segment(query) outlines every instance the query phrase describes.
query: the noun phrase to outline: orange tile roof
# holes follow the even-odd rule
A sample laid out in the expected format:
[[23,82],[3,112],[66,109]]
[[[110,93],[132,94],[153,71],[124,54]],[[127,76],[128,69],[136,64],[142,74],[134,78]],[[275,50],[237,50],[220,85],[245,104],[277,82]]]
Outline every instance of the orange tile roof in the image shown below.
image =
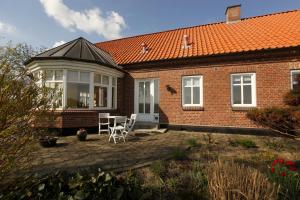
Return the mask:
[[[160,32],[119,39],[115,40],[97,43],[96,46],[110,53],[118,64],[131,64],[143,62],[182,58],[195,57],[243,52],[267,49],[275,49],[279,48],[300,46],[300,10],[294,10],[285,12],[277,13],[261,16],[246,18],[238,22],[229,24],[225,22],[203,25]],[[190,48],[182,49],[183,41],[183,36],[186,34],[189,38]],[[145,43],[150,50],[146,53],[142,53],[142,43]]]

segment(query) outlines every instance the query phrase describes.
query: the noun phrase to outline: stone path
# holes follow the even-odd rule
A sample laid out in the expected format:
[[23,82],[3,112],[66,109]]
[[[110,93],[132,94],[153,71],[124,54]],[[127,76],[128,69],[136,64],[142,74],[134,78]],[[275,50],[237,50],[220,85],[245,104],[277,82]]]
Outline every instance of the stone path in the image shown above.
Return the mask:
[[172,156],[172,152],[179,147],[183,148],[187,144],[187,140],[192,137],[193,134],[183,134],[179,132],[168,132],[170,133],[148,135],[150,134],[137,134],[127,138],[126,144],[121,139],[116,145],[112,141],[108,143],[108,134],[103,134],[99,135],[93,134],[88,135],[87,141],[79,142],[75,136],[61,137],[59,139],[56,147],[46,148],[38,147],[38,150],[34,154],[34,159],[31,168],[25,171],[48,172],[51,170],[75,170],[79,168],[94,167],[100,168],[106,170],[115,170],[128,169],[151,162],[158,159],[164,159]]

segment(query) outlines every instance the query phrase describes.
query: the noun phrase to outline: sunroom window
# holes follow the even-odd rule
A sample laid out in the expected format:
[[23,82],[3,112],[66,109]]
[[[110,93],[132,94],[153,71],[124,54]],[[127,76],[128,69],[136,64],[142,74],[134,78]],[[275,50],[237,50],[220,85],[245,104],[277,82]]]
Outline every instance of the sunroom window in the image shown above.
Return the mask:
[[203,106],[203,91],[202,76],[184,76],[182,79],[182,102],[183,106]]
[[[44,71],[45,81],[45,86],[50,88],[54,88],[56,92],[55,95],[56,95],[54,98],[55,100],[56,101],[51,103],[56,107],[61,108],[62,106],[63,85],[63,71],[61,70],[46,70]],[[39,77],[38,74],[35,74],[35,76]]]
[[89,88],[90,76],[90,72],[75,71],[69,70],[68,69],[67,76],[67,107],[70,108],[88,108],[89,106],[90,97]]
[[256,106],[256,82],[255,73],[246,73],[244,74],[235,74],[231,75],[232,101],[232,106],[251,107]]
[[108,95],[109,81],[109,77],[107,76],[102,75],[98,74],[95,74],[94,77],[94,107],[105,108],[109,107],[108,106]]

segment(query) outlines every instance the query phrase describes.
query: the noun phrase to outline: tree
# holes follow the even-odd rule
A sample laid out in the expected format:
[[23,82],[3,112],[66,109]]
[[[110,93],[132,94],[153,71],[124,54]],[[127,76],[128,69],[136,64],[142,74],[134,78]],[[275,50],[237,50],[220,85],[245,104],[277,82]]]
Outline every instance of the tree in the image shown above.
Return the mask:
[[3,178],[4,175],[18,165],[26,165],[29,160],[29,156],[32,151],[33,138],[32,136],[35,131],[35,127],[40,124],[40,120],[48,116],[53,108],[49,102],[52,102],[55,97],[55,89],[48,88],[43,85],[37,85],[37,79],[24,67],[23,63],[39,51],[26,44],[20,44],[14,45],[9,43],[5,46],[0,47],[0,178]]

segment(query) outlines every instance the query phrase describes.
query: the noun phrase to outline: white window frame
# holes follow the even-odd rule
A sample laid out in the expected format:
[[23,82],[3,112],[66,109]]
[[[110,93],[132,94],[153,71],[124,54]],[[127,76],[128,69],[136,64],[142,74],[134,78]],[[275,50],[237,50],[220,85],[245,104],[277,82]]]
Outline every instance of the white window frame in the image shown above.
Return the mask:
[[[231,103],[232,107],[256,107],[256,73],[238,73],[234,74],[231,74]],[[243,102],[244,98],[243,91],[243,86],[246,85],[250,85],[250,84],[244,84],[243,81],[243,76],[247,76],[247,75],[249,76],[250,74],[251,78],[251,92],[252,96],[251,95],[252,103],[250,104],[244,104]],[[234,84],[237,85],[241,85],[241,104],[234,104],[233,101],[233,85],[234,87],[233,81],[233,77],[235,76],[241,76],[241,83],[239,84]]]
[[[62,92],[61,97],[62,105],[56,109],[62,109],[64,106],[64,83],[63,85],[64,78],[64,74],[62,69],[46,69],[41,71],[37,71],[39,79],[39,81],[37,83],[39,84],[43,82],[45,82],[42,84],[51,83],[49,84],[54,83],[54,84],[57,83],[61,83],[62,87]],[[47,81],[46,76],[44,80],[41,79],[41,73],[45,75],[46,73],[46,71],[52,71],[52,80],[48,80]],[[61,71],[62,73],[62,79],[60,80],[55,80],[55,71]]]
[[300,76],[300,70],[298,69],[296,70],[291,70],[290,73],[290,87],[292,91],[293,89],[293,75],[295,74],[299,74]]
[[[108,100],[110,99],[109,96],[109,88],[110,90],[109,86],[109,82],[108,84],[104,84],[102,80],[103,80],[103,76],[107,76],[106,75],[98,74],[100,73],[95,73],[96,76],[96,74],[101,76],[101,83],[96,83],[94,80],[94,84],[93,87],[97,86],[102,87],[108,88],[107,89],[107,106],[105,107],[98,107],[94,106],[94,101],[93,104],[93,108],[98,109],[109,109],[109,105]],[[93,95],[93,100],[94,98],[94,93]]]
[[[62,85],[67,87],[63,89],[66,91],[64,92],[65,98],[65,103],[64,107],[67,107],[67,95],[68,83],[72,83],[87,84],[89,85],[89,104],[88,108],[71,108],[69,109],[84,110],[91,109],[91,99],[93,98],[93,94],[91,94],[91,87],[94,87],[92,86],[91,85],[91,80],[90,78],[87,82],[83,81],[80,81],[80,74],[83,73],[89,73],[91,78],[91,71],[87,71],[75,69],[70,69],[66,70],[66,79],[65,77],[66,84]],[[68,78],[68,71],[71,71],[75,72],[76,70],[78,78],[77,81],[69,81]]]
[[[182,101],[182,106],[187,107],[191,106],[193,107],[197,106],[195,107],[203,107],[203,76],[201,75],[193,75],[189,76],[182,76],[182,93],[181,97]],[[198,104],[193,104],[193,89],[191,89],[191,104],[185,104],[184,99],[184,80],[188,78],[199,78],[200,80],[200,88],[199,86],[200,92],[200,103]],[[190,88],[193,88],[193,83],[192,81],[192,87]]]

